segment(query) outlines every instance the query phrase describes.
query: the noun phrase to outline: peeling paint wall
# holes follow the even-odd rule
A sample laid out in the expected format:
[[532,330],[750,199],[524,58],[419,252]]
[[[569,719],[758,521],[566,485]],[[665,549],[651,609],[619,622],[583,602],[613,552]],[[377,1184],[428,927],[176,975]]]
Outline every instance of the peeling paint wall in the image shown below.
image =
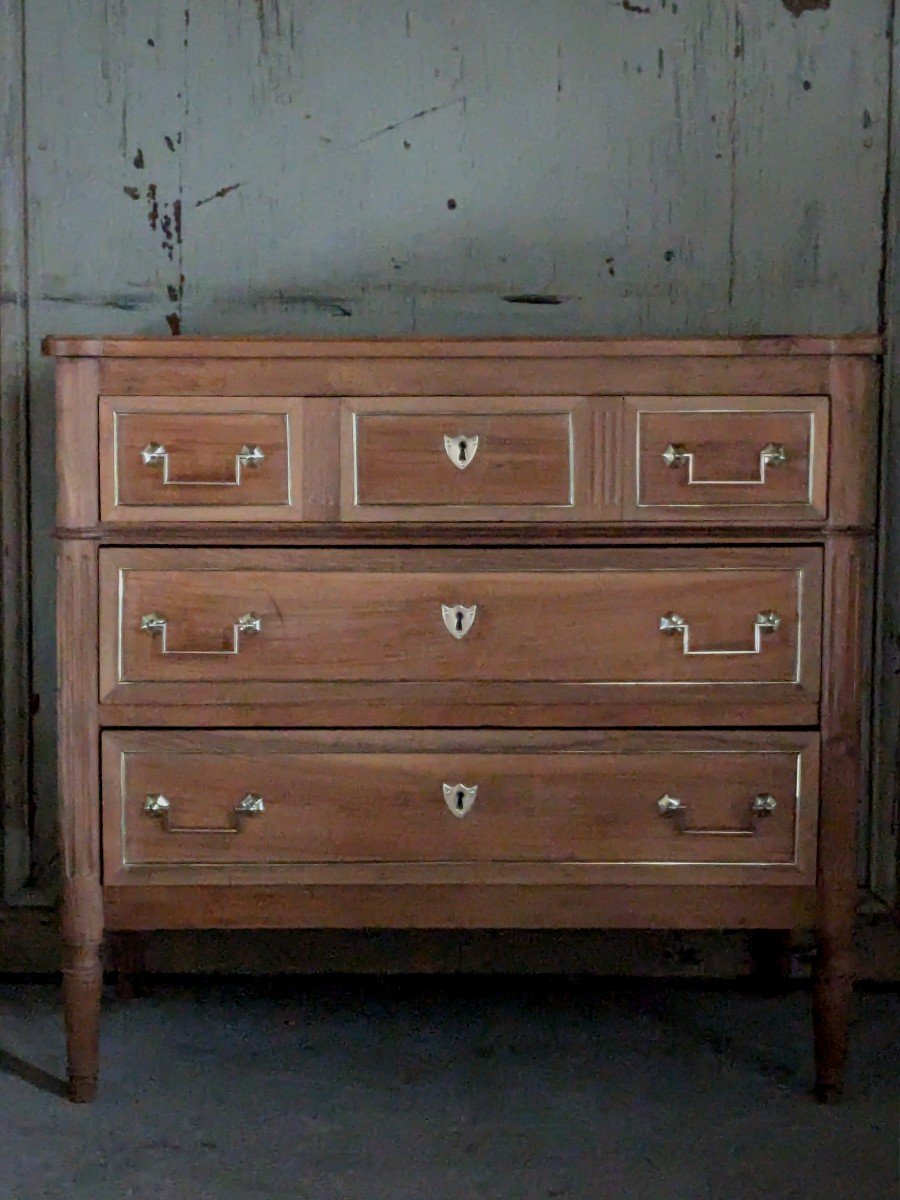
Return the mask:
[[596,334],[817,333],[870,331],[878,327],[888,115],[890,0],[291,0],[24,0],[32,520],[34,540],[35,835],[40,865],[50,865],[53,830],[52,396],[49,366],[38,356],[41,335],[54,332],[376,334]]

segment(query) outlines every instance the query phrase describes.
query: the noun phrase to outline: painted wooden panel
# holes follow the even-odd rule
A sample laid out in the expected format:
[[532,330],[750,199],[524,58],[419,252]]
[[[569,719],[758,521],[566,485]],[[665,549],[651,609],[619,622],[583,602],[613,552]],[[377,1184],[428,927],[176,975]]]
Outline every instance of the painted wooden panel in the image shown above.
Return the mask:
[[[614,3],[573,0],[93,0],[2,0],[0,10],[24,12],[25,147],[3,164],[26,205],[33,609],[35,839],[39,864],[52,864],[54,727],[52,394],[49,366],[39,357],[39,337],[48,332],[281,332],[339,335],[422,333],[646,334],[869,331],[877,327],[888,114],[890,0],[624,0]],[[4,104],[14,114],[17,77]],[[6,311],[24,307],[9,293]]]

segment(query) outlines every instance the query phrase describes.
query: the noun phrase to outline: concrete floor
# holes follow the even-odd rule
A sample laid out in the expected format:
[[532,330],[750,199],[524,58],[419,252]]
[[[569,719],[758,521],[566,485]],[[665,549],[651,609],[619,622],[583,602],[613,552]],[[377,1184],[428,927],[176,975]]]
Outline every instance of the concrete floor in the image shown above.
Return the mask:
[[808,995],[800,990],[774,1000],[723,988],[532,977],[524,978],[297,978],[276,981],[154,982],[150,994],[127,1005],[110,999],[104,1016],[102,1093],[95,1107],[75,1107],[61,1099],[62,1033],[55,987],[43,984],[0,983],[0,1199],[5,1200],[537,1200],[550,1197],[594,1200],[887,1200],[897,1194],[898,1002],[886,992],[860,995],[847,1097],[841,1106],[823,1108],[812,1101]]

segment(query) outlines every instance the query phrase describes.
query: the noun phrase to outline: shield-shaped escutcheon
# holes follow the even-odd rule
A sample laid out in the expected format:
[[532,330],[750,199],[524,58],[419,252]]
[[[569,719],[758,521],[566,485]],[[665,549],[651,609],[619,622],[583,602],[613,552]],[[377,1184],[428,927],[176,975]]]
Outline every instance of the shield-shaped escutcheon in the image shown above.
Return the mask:
[[478,606],[448,605],[442,605],[442,616],[445,626],[452,636],[458,640],[466,636],[473,626]]
[[443,783],[443,793],[445,802],[450,812],[455,816],[459,818],[466,816],[473,806],[477,797],[478,785],[468,786],[461,783],[453,784]]
[[477,453],[479,437],[460,434],[455,436],[444,435],[444,444],[445,450],[451,462],[460,470],[465,470],[471,463]]

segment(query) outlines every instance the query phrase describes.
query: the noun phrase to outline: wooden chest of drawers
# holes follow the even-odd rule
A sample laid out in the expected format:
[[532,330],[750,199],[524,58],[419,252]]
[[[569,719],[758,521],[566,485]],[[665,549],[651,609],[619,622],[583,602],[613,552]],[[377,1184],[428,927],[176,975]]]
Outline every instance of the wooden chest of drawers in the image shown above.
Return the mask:
[[65,994],[72,1098],[91,1099],[97,1078],[100,952],[104,930],[297,927],[478,927],[815,928],[819,943],[814,998],[818,1092],[826,1098],[840,1091],[851,980],[855,815],[862,784],[861,739],[874,500],[878,342],[872,338],[679,341],[374,341],[51,339],[45,349],[58,359],[60,759]]

